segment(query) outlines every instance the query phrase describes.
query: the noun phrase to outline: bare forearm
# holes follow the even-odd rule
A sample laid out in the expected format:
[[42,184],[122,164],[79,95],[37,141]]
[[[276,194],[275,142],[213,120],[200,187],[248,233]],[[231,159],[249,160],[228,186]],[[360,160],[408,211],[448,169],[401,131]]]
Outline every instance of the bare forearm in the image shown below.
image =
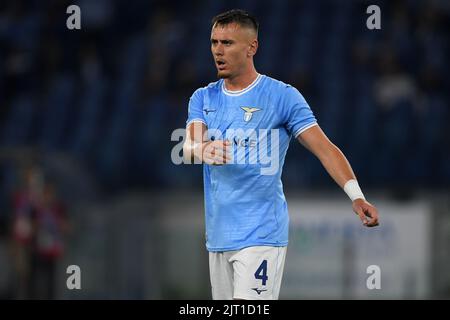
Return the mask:
[[[315,126],[300,134],[298,140],[319,159],[329,174],[335,181],[347,194],[352,201],[353,210],[357,213],[365,226],[370,227],[378,226],[378,215],[377,210],[374,206],[367,202],[359,186],[354,173],[350,165],[345,156],[337,146],[336,146],[328,139],[319,126]],[[367,219],[369,216],[370,220]]]
[[190,142],[185,142],[183,146],[183,155],[184,163],[193,163],[194,159],[194,154],[193,149]]
[[341,188],[343,188],[346,182],[352,179],[356,179],[355,175],[352,169],[350,164],[344,155],[338,147],[331,143],[326,153],[323,154],[319,159],[324,167],[328,173]]
[[192,164],[193,163],[202,163],[202,158],[198,156],[201,155],[201,151],[202,145],[201,147],[202,142],[196,142],[190,139],[184,143],[183,148],[183,157],[185,162],[184,163]]
[[183,146],[183,153],[184,163],[189,164],[199,164],[204,163],[214,165],[221,165],[231,160],[228,149],[230,145],[229,141],[218,140],[210,141],[212,140],[207,141],[205,133],[207,129],[203,123],[192,123],[187,129],[186,140]]
[[185,142],[183,146],[183,156],[185,163],[202,163],[202,143],[206,141],[204,141],[205,133],[207,129],[203,123],[199,122],[192,122],[186,129],[186,138]]

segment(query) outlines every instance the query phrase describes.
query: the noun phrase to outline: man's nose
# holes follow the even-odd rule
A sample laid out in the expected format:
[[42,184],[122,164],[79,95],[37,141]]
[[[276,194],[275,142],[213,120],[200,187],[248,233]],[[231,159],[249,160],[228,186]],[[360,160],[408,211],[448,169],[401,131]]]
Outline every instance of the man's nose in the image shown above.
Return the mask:
[[223,45],[220,44],[218,45],[214,48],[214,54],[218,56],[222,56],[223,54]]

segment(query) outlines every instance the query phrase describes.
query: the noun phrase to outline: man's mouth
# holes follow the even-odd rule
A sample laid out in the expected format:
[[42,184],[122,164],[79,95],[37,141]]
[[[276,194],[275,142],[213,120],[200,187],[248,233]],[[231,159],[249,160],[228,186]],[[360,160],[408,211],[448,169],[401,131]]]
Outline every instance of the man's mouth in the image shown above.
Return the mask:
[[218,69],[221,70],[225,69],[226,64],[225,61],[221,60],[216,60],[216,64]]

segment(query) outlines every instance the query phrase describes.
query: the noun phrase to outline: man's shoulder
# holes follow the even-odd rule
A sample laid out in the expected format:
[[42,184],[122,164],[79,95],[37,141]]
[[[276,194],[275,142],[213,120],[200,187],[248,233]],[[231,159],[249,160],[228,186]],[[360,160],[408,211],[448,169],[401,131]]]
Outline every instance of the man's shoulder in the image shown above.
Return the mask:
[[193,95],[199,95],[204,94],[209,91],[215,91],[220,90],[220,85],[221,81],[219,79],[218,81],[212,82],[207,85],[203,87],[201,87],[194,91]]
[[291,85],[286,83],[280,80],[273,78],[269,76],[265,75],[264,78],[264,83],[266,87],[267,88],[271,88],[271,89],[279,91],[283,93],[287,91],[285,90],[291,90],[292,88],[296,89]]
[[271,95],[273,99],[279,99],[288,101],[288,100],[299,95],[299,91],[293,86],[280,80],[268,76],[264,76],[264,81],[261,90]]

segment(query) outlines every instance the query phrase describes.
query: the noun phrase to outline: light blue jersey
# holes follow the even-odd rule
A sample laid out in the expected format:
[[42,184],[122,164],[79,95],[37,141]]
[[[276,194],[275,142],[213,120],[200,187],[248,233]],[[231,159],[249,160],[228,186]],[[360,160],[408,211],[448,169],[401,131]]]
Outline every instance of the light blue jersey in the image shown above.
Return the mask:
[[204,181],[206,236],[206,246],[209,251],[223,251],[236,250],[247,247],[264,245],[275,246],[286,246],[288,242],[288,231],[289,217],[281,179],[283,164],[290,140],[309,128],[317,124],[316,120],[309,106],[297,89],[282,82],[263,75],[258,75],[257,79],[245,89],[240,91],[226,91],[223,79],[196,90],[190,99],[187,124],[198,121],[207,125],[210,140],[221,140],[228,139],[232,144],[232,163],[220,166],[203,165]]

